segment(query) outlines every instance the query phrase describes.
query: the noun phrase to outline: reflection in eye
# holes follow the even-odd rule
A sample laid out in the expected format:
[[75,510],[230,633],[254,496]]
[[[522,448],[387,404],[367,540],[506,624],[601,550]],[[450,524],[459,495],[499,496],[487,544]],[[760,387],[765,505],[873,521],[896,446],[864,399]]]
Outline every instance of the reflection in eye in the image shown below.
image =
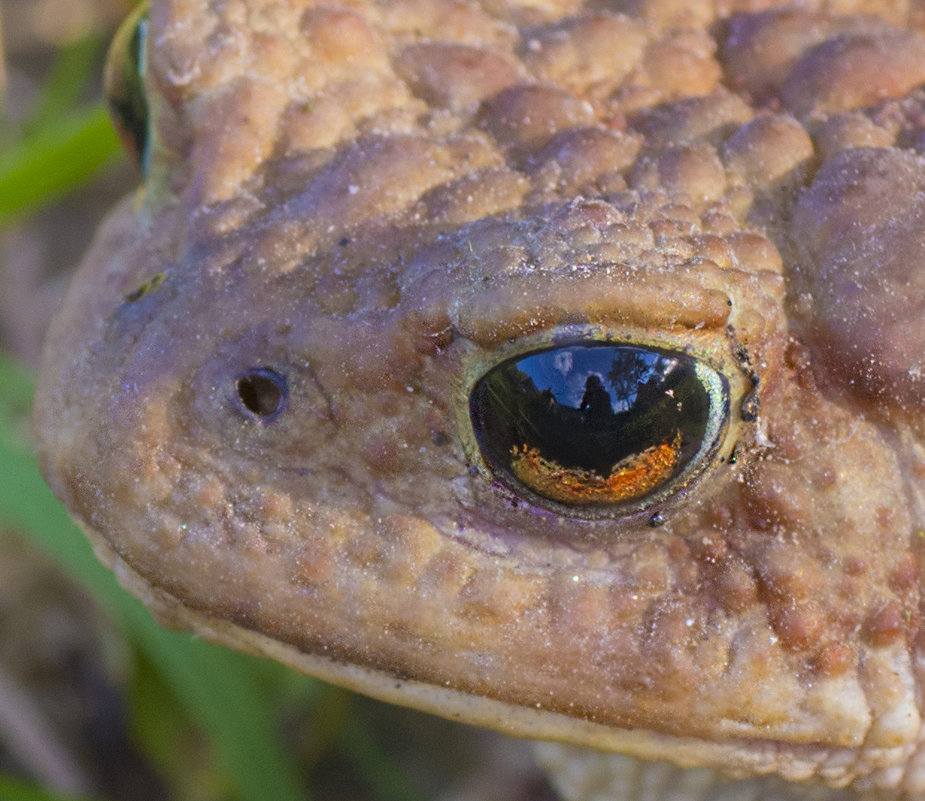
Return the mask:
[[695,467],[714,444],[724,423],[727,391],[723,377],[686,355],[637,346],[594,343],[540,351],[509,360],[493,368],[476,384],[470,398],[470,411],[477,440],[491,471],[515,490],[522,487],[542,498],[570,506],[607,508],[636,504]]

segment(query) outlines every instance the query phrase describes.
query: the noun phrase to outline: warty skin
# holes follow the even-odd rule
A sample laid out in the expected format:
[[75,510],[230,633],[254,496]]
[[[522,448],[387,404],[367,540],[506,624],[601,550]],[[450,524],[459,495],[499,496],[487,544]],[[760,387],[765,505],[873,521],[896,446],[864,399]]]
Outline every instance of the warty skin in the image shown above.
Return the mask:
[[[640,770],[609,751],[710,771],[671,774],[682,799],[840,797],[841,787],[876,798],[925,799],[920,598],[925,527],[925,192],[925,42],[916,5],[626,2],[358,2],[153,0],[147,37],[145,87],[153,127],[147,181],[104,223],[49,334],[35,408],[40,460],[47,479],[126,586],[166,622],[373,695],[523,736],[566,743],[540,749],[567,799],[645,798]],[[703,473],[644,510],[595,514],[545,507],[521,496],[486,463],[471,426],[469,396],[478,378],[507,358],[562,343],[623,342],[689,354],[728,382],[728,415]],[[286,382],[276,413],[257,415],[242,397],[241,376],[267,368]],[[717,772],[756,779],[724,789]]]

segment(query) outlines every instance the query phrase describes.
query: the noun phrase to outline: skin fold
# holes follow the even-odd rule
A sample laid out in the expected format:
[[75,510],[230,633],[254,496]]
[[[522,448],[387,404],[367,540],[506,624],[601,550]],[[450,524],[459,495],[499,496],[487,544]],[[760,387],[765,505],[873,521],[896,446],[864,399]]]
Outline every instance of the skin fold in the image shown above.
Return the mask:
[[[925,9],[914,1],[771,2],[412,0],[314,3],[307,0],[152,0],[141,58],[148,123],[145,185],[104,223],[50,330],[34,413],[40,461],[48,481],[119,576],[164,622],[389,700],[544,741],[539,753],[568,799],[925,798],[921,592],[925,513],[925,176]],[[687,356],[722,377],[726,404],[713,404],[717,437],[691,472],[634,505],[581,508],[538,500],[486,459],[469,415],[472,389],[494,366],[534,351],[587,342],[626,344]]]

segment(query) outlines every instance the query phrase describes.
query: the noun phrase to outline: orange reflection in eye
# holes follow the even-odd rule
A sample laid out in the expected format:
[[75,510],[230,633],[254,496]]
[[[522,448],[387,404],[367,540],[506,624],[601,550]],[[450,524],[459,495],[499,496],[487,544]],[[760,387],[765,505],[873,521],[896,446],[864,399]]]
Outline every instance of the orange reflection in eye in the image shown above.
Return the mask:
[[613,466],[607,477],[590,470],[564,467],[555,461],[544,458],[536,448],[528,448],[526,444],[512,449],[512,469],[518,479],[537,494],[552,500],[571,505],[618,503],[642,497],[670,479],[674,473],[680,458],[681,434],[678,430],[671,442],[666,441],[625,458]]

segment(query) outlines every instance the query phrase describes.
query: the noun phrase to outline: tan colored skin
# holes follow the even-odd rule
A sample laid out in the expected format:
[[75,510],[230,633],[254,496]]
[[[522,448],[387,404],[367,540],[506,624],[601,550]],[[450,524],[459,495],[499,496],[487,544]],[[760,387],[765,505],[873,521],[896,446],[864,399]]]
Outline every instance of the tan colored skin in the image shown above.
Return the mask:
[[[147,64],[155,143],[146,191],[113,212],[82,267],[49,337],[35,413],[43,468],[50,483],[126,583],[167,621],[391,700],[530,736],[726,771],[872,789],[878,797],[925,798],[921,687],[925,674],[920,602],[925,531],[925,158],[925,37],[916,30],[925,13],[914,1],[844,0],[783,11],[773,2],[406,0],[363,2],[153,0]],[[731,413],[715,459],[698,482],[641,515],[590,520],[536,509],[494,483],[473,439],[466,400],[474,381],[502,359],[566,338],[612,339],[687,351],[727,376]],[[290,392],[285,410],[269,423],[248,415],[236,393],[237,376],[262,365],[286,375]],[[608,798],[620,782],[592,787],[580,777],[622,760],[545,751],[571,798]],[[134,303],[125,298],[159,272],[164,283]],[[758,377],[758,420],[742,407]]]

